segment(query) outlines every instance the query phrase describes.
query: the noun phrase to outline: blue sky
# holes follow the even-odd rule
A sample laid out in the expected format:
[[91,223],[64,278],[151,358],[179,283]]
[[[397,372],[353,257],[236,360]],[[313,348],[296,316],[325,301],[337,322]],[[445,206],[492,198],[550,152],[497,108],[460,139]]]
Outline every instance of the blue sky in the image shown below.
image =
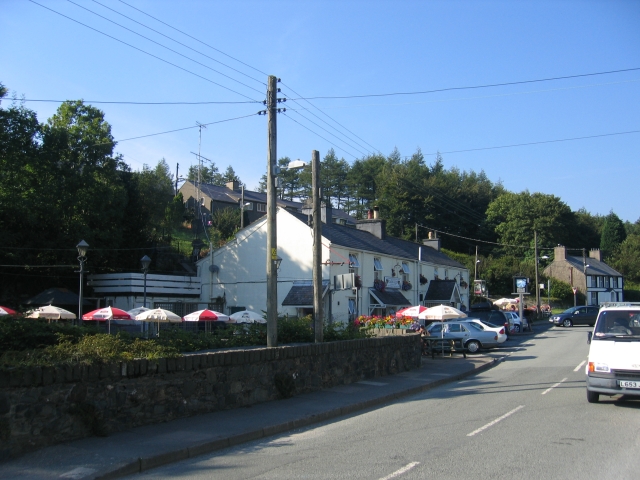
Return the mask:
[[[207,1],[81,0],[73,1],[202,63],[196,64],[113,24],[65,0],[35,0],[45,6],[167,61],[159,60],[26,0],[3,0],[0,21],[0,81],[13,92],[28,99],[72,99],[150,102],[240,102],[265,99],[267,73],[281,77],[282,97],[350,96],[420,91],[513,82],[640,68],[640,1],[223,1]],[[635,222],[640,216],[636,195],[640,173],[640,132],[601,136],[640,130],[640,69],[625,72],[488,88],[464,89],[425,94],[286,102],[287,113],[278,116],[278,155],[309,160],[313,149],[324,156],[331,147],[349,162],[375,150],[388,154],[396,148],[406,157],[421,149],[430,165],[437,151],[442,152],[445,168],[480,171],[512,191],[537,191],[558,196],[573,209],[604,215],[612,210],[624,220]],[[98,103],[118,140],[255,114],[262,106],[255,103],[192,105],[123,105]],[[255,188],[266,169],[267,137],[266,116],[254,116],[208,126],[202,133],[202,155],[214,161],[221,172],[230,164],[248,188]],[[179,162],[181,175],[197,160],[198,128],[118,143],[116,149],[135,170],[165,158],[173,170]],[[57,103],[27,102],[43,122],[56,111]],[[153,28],[197,51],[190,50],[115,13],[103,5]],[[505,148],[488,148],[592,136],[588,139]],[[196,38],[188,37],[130,7],[130,5]],[[196,74],[191,74],[165,62],[170,62]]]

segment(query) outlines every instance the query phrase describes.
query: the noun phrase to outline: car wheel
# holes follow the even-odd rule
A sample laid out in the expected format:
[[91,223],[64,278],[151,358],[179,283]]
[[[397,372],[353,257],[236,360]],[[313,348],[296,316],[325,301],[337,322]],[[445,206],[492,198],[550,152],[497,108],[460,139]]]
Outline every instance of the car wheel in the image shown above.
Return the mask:
[[481,346],[479,342],[475,340],[471,340],[467,342],[466,346],[467,350],[471,353],[476,353],[480,350]]
[[590,403],[598,403],[599,399],[599,393],[587,390],[587,401]]
[[521,326],[519,324],[515,324],[514,327],[515,334],[516,333],[520,333],[521,330]]
[[567,318],[568,319],[564,319],[563,324],[564,327],[570,327],[572,326],[572,322],[571,320]]

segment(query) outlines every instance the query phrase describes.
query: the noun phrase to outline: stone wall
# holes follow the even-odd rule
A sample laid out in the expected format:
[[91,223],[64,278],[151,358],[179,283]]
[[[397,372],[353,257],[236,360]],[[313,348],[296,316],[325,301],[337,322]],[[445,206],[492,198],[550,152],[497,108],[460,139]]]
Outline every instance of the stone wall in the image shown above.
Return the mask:
[[0,461],[41,447],[93,435],[104,435],[129,428],[220,410],[236,408],[358,381],[392,374],[417,368],[421,361],[420,338],[416,335],[397,335],[378,338],[271,348],[244,349],[189,355],[174,359],[140,360],[115,364],[87,366],[81,365],[0,370]]

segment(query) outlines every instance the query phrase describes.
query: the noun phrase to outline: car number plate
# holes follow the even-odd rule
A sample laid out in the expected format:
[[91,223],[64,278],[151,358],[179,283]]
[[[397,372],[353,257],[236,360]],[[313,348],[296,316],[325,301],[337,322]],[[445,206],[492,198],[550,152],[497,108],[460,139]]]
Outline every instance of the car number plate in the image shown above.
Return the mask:
[[619,386],[624,388],[639,389],[640,389],[640,381],[621,381],[623,380],[619,381]]

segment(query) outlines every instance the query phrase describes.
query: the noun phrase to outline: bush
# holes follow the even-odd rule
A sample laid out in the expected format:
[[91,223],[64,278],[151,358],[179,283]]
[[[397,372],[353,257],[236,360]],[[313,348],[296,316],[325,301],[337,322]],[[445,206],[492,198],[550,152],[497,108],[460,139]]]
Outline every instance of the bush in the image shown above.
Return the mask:
[[24,319],[7,316],[0,316],[0,351],[19,351],[42,348],[55,345],[59,342],[59,335],[63,335],[66,338],[76,341],[86,335],[93,335],[99,332],[95,327],[75,326],[63,323],[47,323],[46,321],[31,319]]

